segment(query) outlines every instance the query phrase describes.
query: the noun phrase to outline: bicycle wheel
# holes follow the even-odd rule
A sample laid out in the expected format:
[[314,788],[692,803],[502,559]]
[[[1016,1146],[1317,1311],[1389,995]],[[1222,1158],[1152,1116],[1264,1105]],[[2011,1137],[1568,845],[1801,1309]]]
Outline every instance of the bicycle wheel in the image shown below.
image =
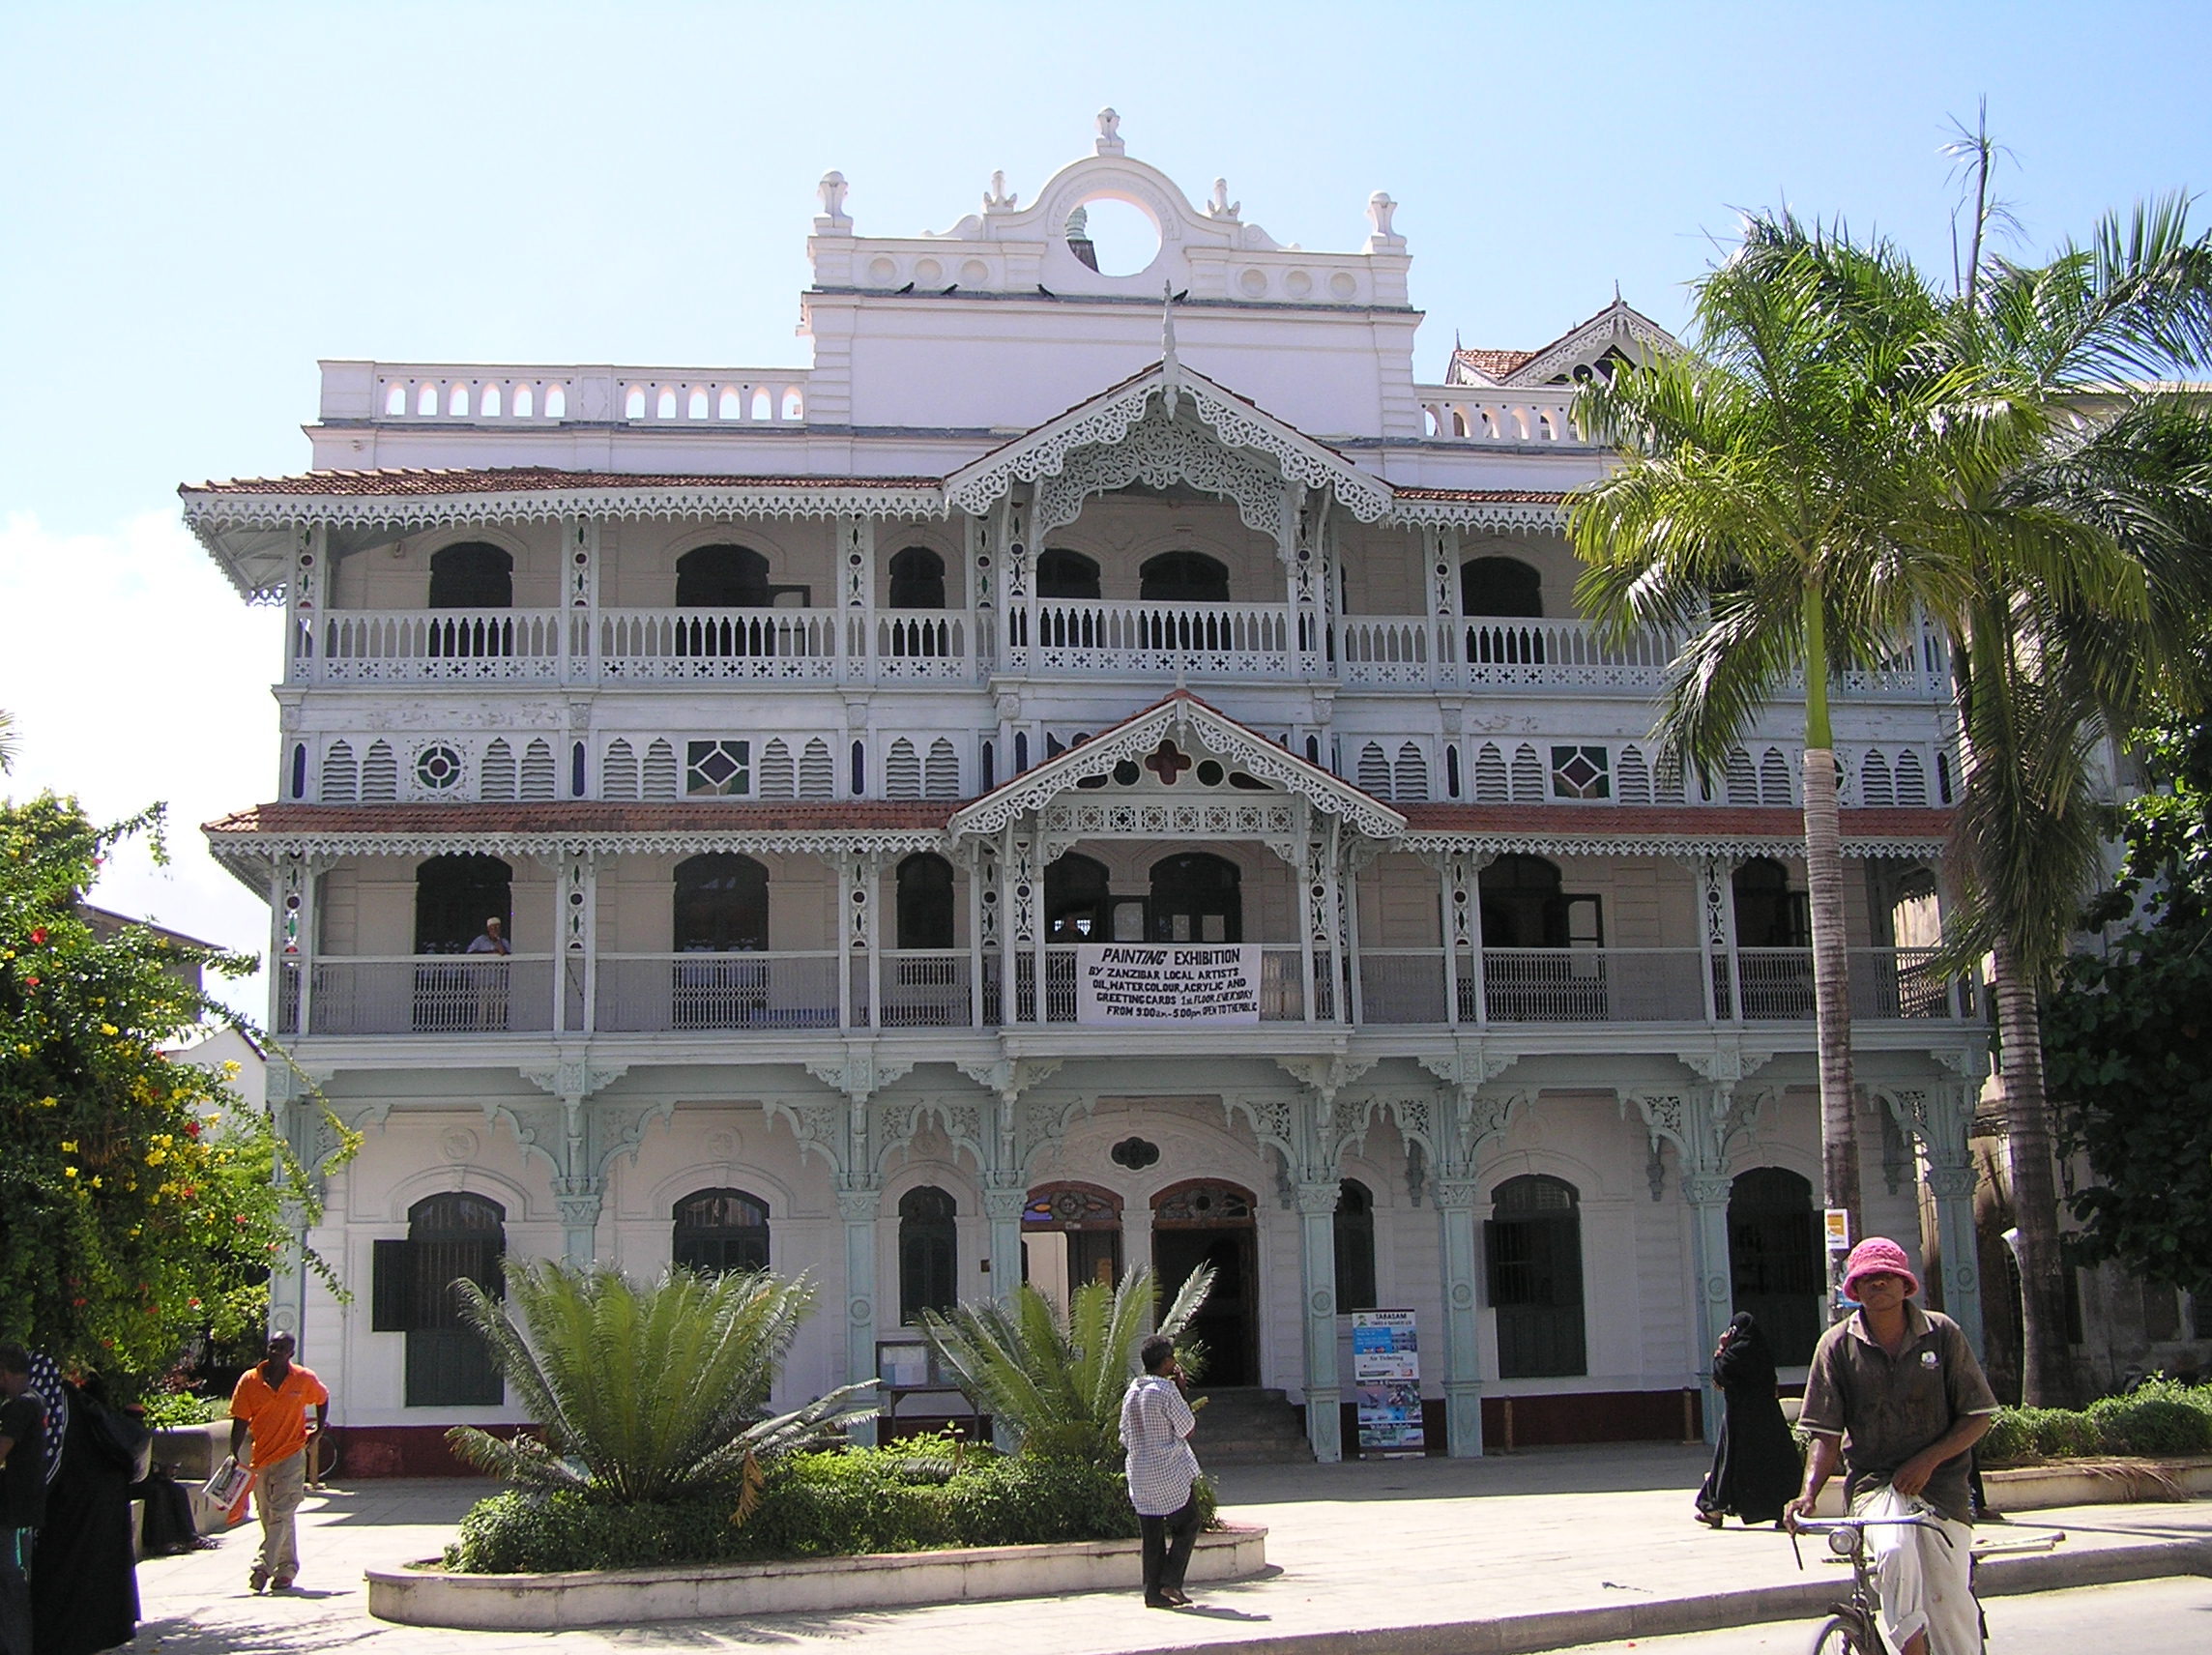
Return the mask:
[[1862,1631],[1853,1619],[1834,1614],[1820,1624],[1809,1647],[1809,1655],[1884,1655],[1877,1642],[1872,1644],[1862,1641]]

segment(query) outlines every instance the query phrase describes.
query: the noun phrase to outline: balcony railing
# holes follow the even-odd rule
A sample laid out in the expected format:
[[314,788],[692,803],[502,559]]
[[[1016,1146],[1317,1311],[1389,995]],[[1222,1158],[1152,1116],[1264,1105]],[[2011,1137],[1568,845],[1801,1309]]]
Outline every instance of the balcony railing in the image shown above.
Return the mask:
[[[1003,956],[956,949],[855,951],[840,994],[840,957],[834,950],[599,955],[589,967],[597,988],[586,1031],[583,959],[536,956],[323,959],[312,964],[306,1005],[297,962],[284,962],[276,1016],[279,1032],[295,1032],[304,1014],[313,1035],[470,1035],[547,1032],[555,1030],[554,980],[560,964],[563,1030],[605,1034],[722,1033],[999,1028]],[[1694,948],[1490,948],[1447,961],[1441,948],[1364,948],[1356,954],[1355,1021],[1359,1027],[1706,1023],[1706,955]],[[1850,949],[1851,1015],[1859,1021],[1961,1020],[1972,1012],[1966,985],[1936,972],[1935,949]],[[1815,1017],[1811,952],[1799,949],[1744,949],[1709,956],[1716,1022],[1810,1023]],[[1073,1026],[1078,1015],[1076,948],[1056,944],[1045,950],[1042,1019],[1038,1014],[1034,954],[1014,955],[1013,1023]],[[1299,946],[1263,945],[1259,1009],[1262,1023],[1306,1022],[1305,970]],[[1330,1022],[1337,986],[1329,954],[1316,954],[1317,1021]],[[1741,1016],[1731,1015],[1740,984]]]
[[[1577,620],[1385,616],[1334,616],[1319,637],[1304,636],[1289,604],[1111,601],[1052,598],[1008,610],[999,621],[1004,645],[991,659],[975,617],[963,611],[879,610],[870,618],[828,608],[654,608],[446,610],[332,610],[299,619],[288,672],[295,682],[974,682],[987,669],[1068,678],[1324,679],[1369,688],[1511,690],[1648,696],[1662,689],[1679,640],[1652,631],[1622,643]],[[1940,637],[1932,632],[1900,649],[1877,669],[1846,674],[1844,692],[1861,699],[1935,700],[1948,693],[1948,659]]]
[[374,1035],[396,1034],[471,1035],[547,1032],[554,1029],[553,984],[555,961],[548,955],[322,959],[312,964],[309,1031],[320,1035]]

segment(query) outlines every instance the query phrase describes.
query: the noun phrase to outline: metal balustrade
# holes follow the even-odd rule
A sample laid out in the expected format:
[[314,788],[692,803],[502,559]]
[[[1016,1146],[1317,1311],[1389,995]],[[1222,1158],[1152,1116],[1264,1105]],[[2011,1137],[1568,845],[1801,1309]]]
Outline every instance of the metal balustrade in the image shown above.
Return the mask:
[[414,611],[336,610],[300,619],[294,648],[294,675],[329,682],[552,681],[561,676],[561,614],[551,610],[492,609],[484,610],[439,609]]
[[480,1035],[548,1032],[554,1028],[554,959],[550,956],[458,956],[321,959],[312,965],[306,1017],[308,1031],[316,1035]]
[[[839,954],[833,950],[599,955],[597,965],[595,1029],[603,1033],[831,1030],[843,1027],[838,983]],[[863,980],[851,1006],[853,1026],[864,1026],[869,1006]]]
[[1034,643],[1028,659],[1033,671],[1075,674],[1152,674],[1180,672],[1197,676],[1276,677],[1294,671],[1290,605],[1208,602],[1152,603],[1051,598],[1037,600]]
[[[842,998],[836,950],[566,956],[353,958],[281,962],[278,1030],[321,1036],[541,1033],[554,1030],[556,979],[564,1031],[586,1032],[586,980],[593,982],[591,1032],[616,1034],[998,1029],[1002,1022],[1003,954],[949,950],[854,950]],[[1442,949],[1363,947],[1354,957],[1359,1026],[1704,1024],[1706,955],[1696,948],[1496,948],[1459,953],[1448,973]],[[1973,1014],[1968,983],[1939,973],[1934,948],[1849,949],[1852,1016],[1860,1021],[1961,1020]],[[1811,1022],[1815,1019],[1811,950],[1758,948],[1709,956],[1718,1022]],[[1299,946],[1262,946],[1261,1022],[1305,1021],[1305,969]],[[1043,1023],[1073,1026],[1079,1010],[1076,944],[1050,944],[1044,951]],[[1316,1021],[1328,1022],[1353,984],[1338,980],[1338,962],[1325,949],[1315,952]],[[1013,1024],[1038,1022],[1035,951],[1015,954]],[[1731,1013],[1740,984],[1741,1017]]]
[[622,609],[598,611],[597,670],[602,679],[622,681],[719,680],[834,680],[837,676],[837,611],[827,609]]

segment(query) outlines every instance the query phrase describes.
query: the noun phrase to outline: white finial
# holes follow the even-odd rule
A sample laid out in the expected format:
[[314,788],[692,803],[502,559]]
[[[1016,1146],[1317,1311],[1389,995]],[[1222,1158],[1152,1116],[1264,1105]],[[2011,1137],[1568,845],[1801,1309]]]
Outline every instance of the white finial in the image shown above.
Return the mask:
[[1238,220],[1240,211],[1240,202],[1232,203],[1228,199],[1226,180],[1218,177],[1213,184],[1212,195],[1205,210],[1209,218],[1232,222]]
[[1019,197],[1006,191],[1004,186],[1004,174],[1003,170],[995,170],[991,176],[990,186],[984,194],[983,203],[986,212],[1013,210]]
[[1119,134],[1120,116],[1112,107],[1101,108],[1096,118],[1098,132],[1095,148],[1097,154],[1103,156],[1122,156],[1125,152],[1125,146]]
[[1392,219],[1395,212],[1400,204],[1391,198],[1386,191],[1377,190],[1371,195],[1367,209],[1373,229],[1370,241],[1390,244],[1401,242],[1392,228]]
[[1172,282],[1163,281],[1162,380],[1164,409],[1171,418],[1177,410],[1179,392],[1179,369],[1173,311],[1174,298]]
[[850,226],[851,220],[846,217],[844,204],[848,189],[847,181],[840,171],[831,170],[824,175],[817,188],[823,211],[817,226],[824,228]]

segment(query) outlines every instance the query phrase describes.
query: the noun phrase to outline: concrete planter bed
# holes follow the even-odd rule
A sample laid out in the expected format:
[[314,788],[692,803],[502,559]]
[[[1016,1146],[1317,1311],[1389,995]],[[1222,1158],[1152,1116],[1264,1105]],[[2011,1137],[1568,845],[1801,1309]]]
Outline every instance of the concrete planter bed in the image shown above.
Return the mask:
[[[873,1554],[778,1562],[511,1575],[453,1574],[432,1567],[366,1571],[369,1613],[401,1624],[471,1630],[552,1630],[685,1619],[829,1611],[1106,1590],[1137,1591],[1140,1579],[1139,1541],[1119,1540]],[[1265,1527],[1232,1527],[1201,1534],[1187,1575],[1193,1582],[1245,1579],[1266,1569]]]
[[2168,1459],[2121,1458],[2091,1460],[2060,1460],[2032,1465],[1989,1468],[1984,1471],[1984,1484],[1992,1504],[2000,1512],[2076,1505],[2184,1499],[2212,1493],[2212,1455]]

